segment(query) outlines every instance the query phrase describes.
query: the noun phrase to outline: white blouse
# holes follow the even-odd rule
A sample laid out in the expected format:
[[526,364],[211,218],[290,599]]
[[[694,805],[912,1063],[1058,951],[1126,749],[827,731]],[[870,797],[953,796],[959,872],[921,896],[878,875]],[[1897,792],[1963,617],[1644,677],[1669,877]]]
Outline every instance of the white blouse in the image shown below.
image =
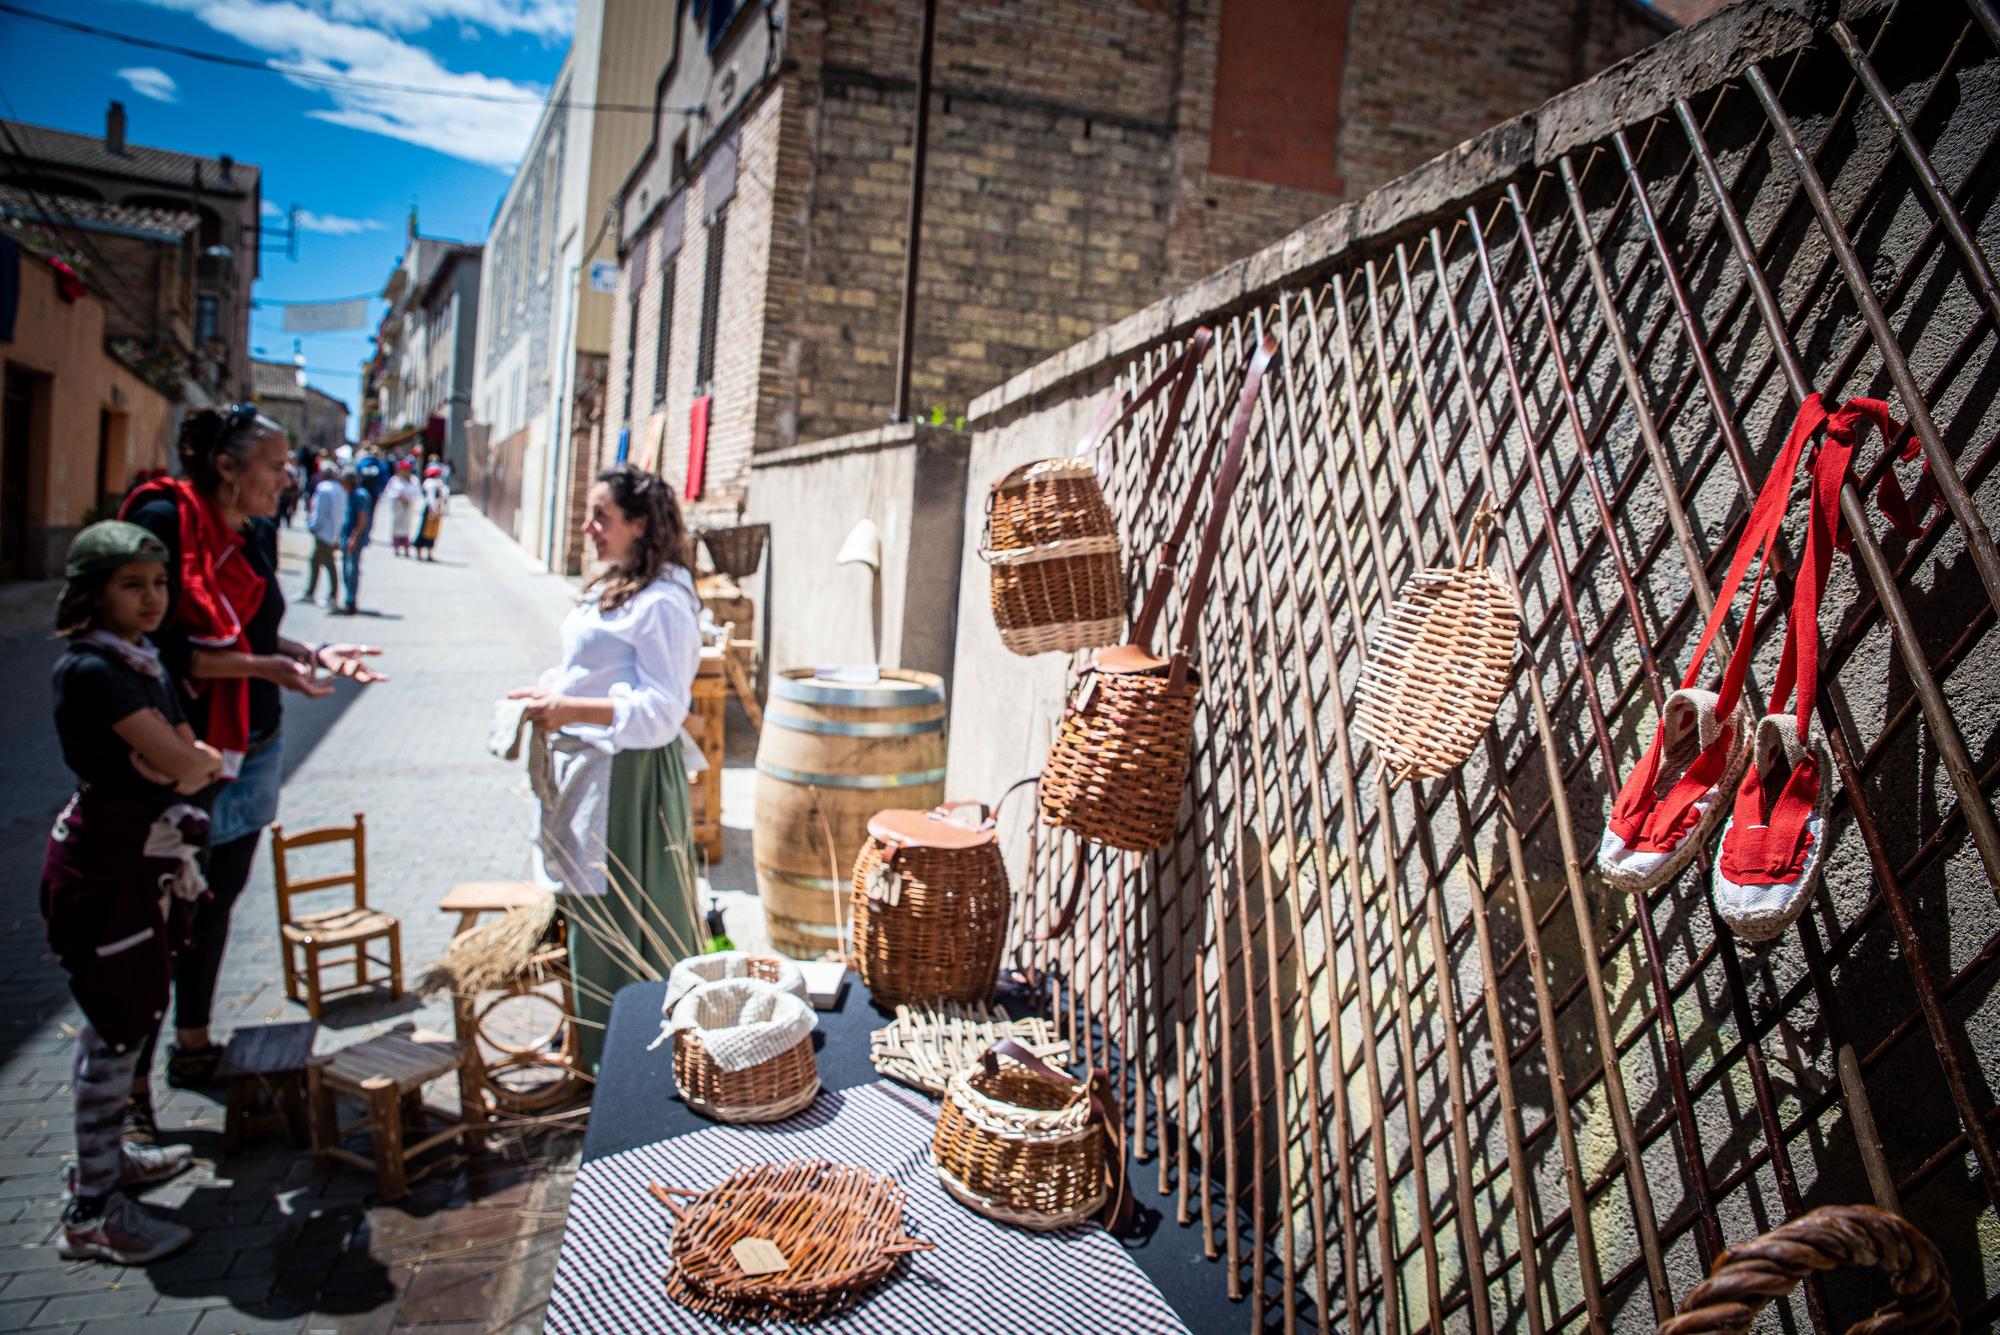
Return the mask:
[[605,753],[663,748],[680,737],[689,774],[706,768],[701,749],[684,729],[700,657],[699,602],[690,573],[678,566],[671,567],[613,612],[602,612],[597,592],[590,593],[566,616],[561,628],[561,654],[558,664],[543,676],[543,682],[566,696],[611,699],[613,710],[612,724],[569,724],[560,732]]

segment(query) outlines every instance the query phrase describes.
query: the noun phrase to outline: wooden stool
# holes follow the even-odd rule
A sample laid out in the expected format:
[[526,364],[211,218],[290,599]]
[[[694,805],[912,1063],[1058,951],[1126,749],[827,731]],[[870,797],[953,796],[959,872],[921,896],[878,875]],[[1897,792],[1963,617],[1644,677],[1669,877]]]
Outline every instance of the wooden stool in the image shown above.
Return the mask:
[[536,902],[543,892],[529,881],[471,881],[453,885],[438,906],[441,913],[459,913],[460,919],[455,935],[462,934],[475,926],[481,915],[491,912],[502,913]]
[[704,754],[708,767],[690,781],[690,803],[693,827],[690,835],[710,865],[721,862],[724,851],[721,787],[724,759],[725,710],[728,690],[724,649],[719,646],[703,646],[692,690],[689,730]]
[[[481,1063],[476,1047],[420,1030],[400,1028],[311,1060],[306,1070],[313,1113],[313,1148],[321,1161],[339,1160],[375,1172],[381,1201],[394,1201],[408,1195],[407,1159],[456,1136],[469,1154],[483,1149],[483,1118],[479,1088]],[[462,1108],[456,1121],[424,1106],[421,1093],[425,1083],[456,1071]],[[366,1117],[346,1125],[338,1120],[335,1095],[344,1093],[365,1103]],[[348,1150],[340,1143],[348,1133],[365,1124],[371,1129],[373,1159]],[[441,1126],[425,1135],[425,1117],[439,1118]]]
[[311,1020],[239,1029],[232,1034],[215,1076],[225,1087],[225,1118],[222,1147],[225,1156],[239,1149],[243,1132],[281,1121],[294,1147],[303,1147],[307,1142],[306,1072],[319,1025]]

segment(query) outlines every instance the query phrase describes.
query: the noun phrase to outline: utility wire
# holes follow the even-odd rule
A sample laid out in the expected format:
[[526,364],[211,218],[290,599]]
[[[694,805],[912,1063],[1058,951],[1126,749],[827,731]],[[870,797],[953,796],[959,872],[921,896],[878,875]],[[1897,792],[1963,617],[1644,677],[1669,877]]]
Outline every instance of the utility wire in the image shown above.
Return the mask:
[[228,67],[277,75],[330,88],[345,88],[492,103],[517,104],[653,115],[656,110],[672,114],[704,115],[706,107],[656,107],[651,104],[554,100],[528,94],[489,93],[369,79],[349,75],[329,74],[139,37],[23,8],[15,4],[0,2],[1,12],[73,32],[134,47]]

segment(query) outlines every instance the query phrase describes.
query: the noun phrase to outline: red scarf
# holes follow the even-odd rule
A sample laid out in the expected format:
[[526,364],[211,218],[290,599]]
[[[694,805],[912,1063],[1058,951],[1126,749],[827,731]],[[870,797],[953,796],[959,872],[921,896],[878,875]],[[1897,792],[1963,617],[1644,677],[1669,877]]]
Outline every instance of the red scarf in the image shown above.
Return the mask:
[[[164,496],[174,500],[179,517],[178,591],[175,622],[195,648],[251,653],[243,625],[264,600],[267,582],[244,555],[245,538],[227,527],[215,505],[184,479],[159,477],[133,490],[120,510],[124,519],[153,498]],[[245,677],[199,678],[192,675],[186,685],[191,694],[207,697],[208,717],[204,740],[223,754],[225,777],[236,776],[249,740],[249,679]]]

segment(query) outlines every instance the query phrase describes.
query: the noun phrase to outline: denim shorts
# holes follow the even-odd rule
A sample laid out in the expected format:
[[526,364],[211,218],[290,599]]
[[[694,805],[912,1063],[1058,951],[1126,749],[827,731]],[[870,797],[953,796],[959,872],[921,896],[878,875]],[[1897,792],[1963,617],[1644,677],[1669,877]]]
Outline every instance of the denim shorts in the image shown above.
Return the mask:
[[253,741],[236,778],[222,785],[216,796],[210,818],[210,846],[220,846],[259,832],[277,818],[282,774],[282,732],[276,732],[261,741]]

